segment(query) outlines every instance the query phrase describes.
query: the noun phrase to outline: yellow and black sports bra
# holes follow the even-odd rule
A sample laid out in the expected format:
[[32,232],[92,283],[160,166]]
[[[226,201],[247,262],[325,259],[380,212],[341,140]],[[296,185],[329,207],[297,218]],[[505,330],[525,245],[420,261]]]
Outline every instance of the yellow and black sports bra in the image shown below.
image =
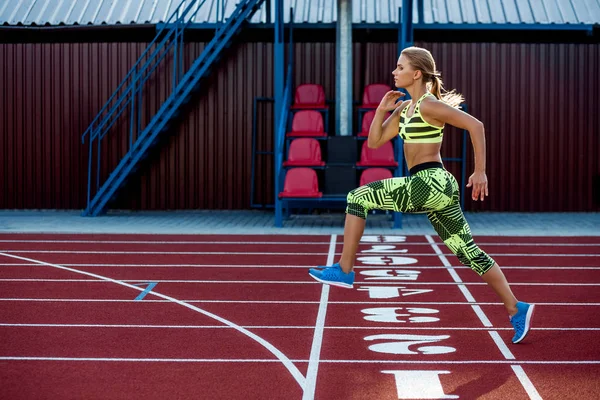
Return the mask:
[[427,91],[417,102],[413,114],[410,118],[407,118],[407,113],[410,105],[406,106],[401,113],[399,127],[399,136],[407,143],[441,143],[443,138],[443,127],[437,127],[425,122],[420,113],[420,104],[425,97],[434,95]]

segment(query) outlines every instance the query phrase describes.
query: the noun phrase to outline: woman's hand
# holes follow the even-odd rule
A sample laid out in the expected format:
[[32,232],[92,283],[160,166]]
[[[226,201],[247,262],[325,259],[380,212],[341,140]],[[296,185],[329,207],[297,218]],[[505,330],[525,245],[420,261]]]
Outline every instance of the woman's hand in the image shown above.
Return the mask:
[[401,106],[402,102],[396,102],[399,98],[405,95],[404,93],[395,90],[391,90],[385,94],[380,103],[378,109],[384,110],[387,112],[393,111],[400,106]]
[[472,200],[477,201],[479,197],[483,202],[485,196],[488,196],[488,183],[486,174],[483,172],[479,172],[475,171],[469,178],[468,182],[467,187],[472,187]]

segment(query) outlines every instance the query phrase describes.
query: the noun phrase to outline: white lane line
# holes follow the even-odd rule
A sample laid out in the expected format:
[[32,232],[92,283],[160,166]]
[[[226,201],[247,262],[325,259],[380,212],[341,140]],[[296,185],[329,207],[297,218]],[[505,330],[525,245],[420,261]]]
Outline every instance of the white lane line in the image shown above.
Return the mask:
[[531,400],[542,400],[542,398],[523,369],[521,365],[511,365],[511,367],[515,373],[522,385],[525,389]]
[[458,287],[459,289],[463,294],[467,301],[471,303],[475,303],[475,299],[474,298],[470,292],[464,284],[459,284]]
[[[82,267],[117,268],[125,268],[129,267],[138,268],[170,268],[168,269],[177,268],[221,268],[225,269],[234,268],[249,268],[253,269],[258,268],[275,268],[279,269],[284,268],[308,268],[313,267],[308,265],[279,265],[275,264],[271,265],[240,264],[236,265],[228,264],[227,265],[221,264],[126,264],[122,263],[114,264],[110,263],[90,264],[83,263],[81,264],[62,264],[60,265],[71,267]],[[40,265],[29,263],[0,263],[0,266],[12,266],[16,267],[25,266],[38,266]],[[440,267],[430,267],[433,268],[442,268]]]
[[[106,362],[169,362],[192,363],[277,363],[281,361],[273,359],[209,359],[165,358],[114,358],[96,357],[92,358],[54,357],[32,357],[0,356],[0,361],[72,361],[79,362],[83,361]],[[506,364],[513,365],[515,361],[505,360],[474,360],[452,361],[412,360],[327,360],[321,359],[320,364],[422,364],[445,365],[453,365],[494,364],[501,365]],[[552,361],[544,360],[542,361],[520,361],[519,364],[542,365],[600,365],[600,361],[596,360],[582,360],[568,361],[560,360]],[[300,359],[295,359],[291,362],[298,363],[308,363],[310,360]]]
[[[0,249],[1,253],[30,254],[116,254],[139,255],[235,255],[260,255],[264,256],[289,255],[299,256],[300,255],[312,255],[321,256],[326,253],[321,252],[239,252],[219,251],[208,251],[204,252],[200,251],[117,251],[113,250],[109,251],[83,250],[48,250],[26,249]],[[600,253],[582,254],[544,253],[539,254],[535,253],[489,253],[490,256],[532,257],[599,257]],[[411,253],[411,256],[435,256],[435,254],[427,253]],[[440,253],[445,256],[453,256],[453,253],[444,253]],[[341,255],[341,253],[335,253],[335,255]]]
[[[182,299],[181,301],[188,303],[220,303],[243,304],[319,304],[319,301],[285,300],[222,300],[200,299]],[[68,298],[0,298],[0,301],[25,302],[106,302],[133,303],[140,304],[132,299],[90,299]],[[375,304],[390,305],[470,305],[473,303],[467,302],[429,302],[425,301],[411,302],[357,301],[329,301],[329,305],[336,304],[362,304],[371,305]],[[578,307],[584,306],[591,307],[599,307],[600,303],[542,303],[536,302],[535,305]],[[168,303],[168,300],[160,300],[144,299],[144,303]],[[476,302],[480,305],[503,306],[501,303],[487,302]]]
[[[125,268],[129,267],[138,268],[228,268],[277,268],[304,269],[313,267],[315,265],[263,265],[239,264],[235,265],[229,264],[226,267],[222,264],[131,264],[117,263],[119,264],[105,263],[96,264],[86,263],[76,264],[60,264],[69,267],[89,267],[112,268]],[[516,270],[600,270],[600,267],[588,266],[568,266],[564,267],[552,266],[502,266],[503,270],[511,269]],[[1,267],[24,267],[39,266],[38,264],[30,263],[0,263]],[[419,266],[418,269],[446,269],[446,266]],[[355,266],[355,269],[373,269],[377,268],[381,269],[381,266]],[[453,266],[454,270],[459,269],[470,270],[470,268],[465,266]]]
[[[435,252],[439,257],[443,264],[448,267],[449,271],[455,282],[462,282],[461,278],[455,272],[452,268],[450,263],[430,235],[426,235],[426,239],[431,245]],[[504,357],[508,360],[514,360],[515,357],[506,345],[500,336],[497,331],[488,331],[496,345]],[[491,327],[492,325],[488,318],[479,306],[473,306],[474,311],[484,326],[488,326]],[[519,380],[527,391],[527,388],[519,377]],[[529,378],[526,379],[534,390],[535,389],[529,380]],[[469,302],[472,296],[469,297],[465,296]],[[468,292],[468,290],[465,286],[465,291],[462,293]],[[521,368],[522,373],[526,378],[526,375]]]
[[[149,294],[159,297],[195,311],[218,321],[235,329],[259,343],[274,355],[288,370],[300,386],[304,388],[305,378],[295,365],[291,362],[287,356],[274,346],[259,336],[236,324],[219,316],[187,303],[169,296],[150,290]],[[49,266],[55,268],[89,276],[140,291],[144,291],[146,288],[141,288],[131,284],[95,274],[37,260],[0,252],[0,255]]]
[[[1,239],[0,243],[52,243],[85,244],[150,244],[155,245],[192,244],[190,245],[203,244],[229,245],[236,244],[241,245],[270,244],[284,245],[288,244],[305,245],[326,245],[330,243],[326,241],[320,242],[290,242],[282,241],[278,242],[258,241],[204,241],[200,240],[196,241],[181,241],[175,240],[171,241],[159,240],[71,240],[67,239],[63,240],[46,240],[24,239]],[[492,242],[481,242],[487,246],[506,246],[541,247],[545,246],[552,247],[591,247],[600,245],[600,241],[597,243],[567,243],[569,242],[554,243],[532,242],[533,243],[511,242],[494,243]],[[429,246],[430,242],[391,242],[388,244],[405,245],[420,245]],[[381,242],[373,243],[361,242],[361,245],[370,245],[379,243]]]
[[[435,365],[454,364],[514,364],[515,360],[477,360],[455,361],[448,361],[416,360],[321,360],[321,363],[340,363],[363,364],[431,364]],[[600,365],[600,360],[584,360],[566,361],[562,360],[554,361],[542,360],[544,361],[519,361],[519,364],[550,365]]]
[[[319,304],[319,308],[312,343],[310,357],[302,399],[305,400],[310,400],[314,399],[320,356],[321,348],[323,337],[330,285],[322,285],[322,290]],[[337,235],[333,234],[330,239],[330,246],[326,264],[328,266],[334,263],[334,257],[337,239]]]
[[471,305],[472,308],[475,312],[485,327],[492,327],[493,325],[487,317],[479,305]]
[[173,245],[177,244],[188,245],[208,244],[223,245],[255,245],[259,244],[264,245],[285,245],[289,244],[298,245],[327,245],[330,243],[326,241],[320,242],[296,242],[276,241],[272,242],[264,241],[194,241],[143,241],[137,240],[133,241],[121,240],[105,240],[101,241],[87,240],[0,240],[0,243],[51,243],[55,244],[59,243],[72,244],[132,244]]
[[270,256],[282,255],[291,256],[312,255],[321,256],[325,254],[324,252],[317,252],[313,253],[305,252],[249,252],[209,251],[205,252],[199,251],[85,251],[63,250],[13,250],[8,249],[4,250],[0,250],[0,253],[29,254],[111,254],[138,255],[253,255]]
[[[140,278],[141,279],[132,279],[122,280],[119,282],[137,282],[135,283],[144,282],[168,283],[203,284],[317,284],[313,281],[264,281],[240,280],[164,280]],[[60,282],[71,283],[81,282],[99,284],[113,283],[109,281],[101,281],[94,279],[54,279],[16,278],[14,279],[0,279],[0,282],[53,282],[58,283]]]
[[[234,329],[224,325],[150,325],[128,324],[61,324],[39,323],[0,323],[0,327],[34,327],[57,328],[105,328],[166,329]],[[489,329],[484,327],[404,327],[399,326],[393,327],[387,326],[383,327],[359,326],[325,326],[324,330],[396,330],[400,331],[409,330],[443,330],[466,331],[489,331]],[[270,326],[240,325],[244,328],[249,329],[309,329],[314,330],[315,326],[310,325],[308,326]],[[532,331],[600,331],[600,327],[594,328],[573,328],[551,327],[546,327],[542,328],[531,328]],[[512,328],[494,328],[495,331],[503,330],[512,331]]]
[[[321,284],[313,280],[299,281],[266,281],[244,280],[175,280],[147,278],[142,277],[138,279],[131,279],[121,280],[121,282],[149,282],[166,283],[203,284],[299,284]],[[465,286],[483,286],[488,285],[484,282],[463,282],[459,283],[453,282],[406,282],[402,281],[401,285],[418,285],[422,286],[433,285],[439,286],[450,285],[457,285],[469,302],[474,302],[474,298],[470,294],[467,295],[468,290]],[[66,282],[107,283],[106,281],[101,281],[94,279],[57,279],[35,278],[1,278],[0,282]],[[511,282],[511,286],[552,286],[587,287],[600,286],[600,283],[550,283]],[[389,286],[391,282],[372,282],[355,282],[356,284],[374,286],[374,285],[385,286]]]
[[503,356],[508,360],[513,360],[516,358],[508,348],[500,336],[497,331],[489,331],[489,333],[493,340],[496,344]]

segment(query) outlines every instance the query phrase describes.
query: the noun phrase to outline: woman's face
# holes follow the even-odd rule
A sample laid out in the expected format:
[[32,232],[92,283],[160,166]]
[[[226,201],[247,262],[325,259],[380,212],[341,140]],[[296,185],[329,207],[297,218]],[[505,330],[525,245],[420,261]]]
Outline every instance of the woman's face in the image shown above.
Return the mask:
[[413,68],[409,63],[409,59],[402,55],[398,58],[396,69],[392,73],[394,77],[394,83],[397,88],[405,88],[411,85],[414,81],[415,70]]

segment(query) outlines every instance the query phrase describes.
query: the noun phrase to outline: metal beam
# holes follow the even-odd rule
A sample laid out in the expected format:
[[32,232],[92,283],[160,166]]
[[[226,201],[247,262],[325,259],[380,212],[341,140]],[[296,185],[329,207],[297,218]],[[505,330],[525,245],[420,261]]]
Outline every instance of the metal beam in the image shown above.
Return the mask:
[[337,101],[336,110],[336,135],[348,136],[353,134],[352,125],[353,98],[352,43],[352,0],[337,0],[337,8],[336,69],[336,97]]
[[[283,0],[275,0],[275,22],[274,26],[275,30],[274,35],[275,40],[274,47],[274,96],[275,100],[274,111],[274,135],[275,133],[274,143],[278,144],[278,139],[277,134],[282,122],[278,120],[281,119],[283,104],[285,64],[284,41],[284,35]],[[276,149],[275,166],[275,214],[276,226],[281,226],[282,222],[282,206],[281,201],[278,196],[280,187],[279,181],[280,177],[281,163],[277,164],[277,152],[282,149]]]
[[418,23],[421,24],[425,23],[424,18],[424,0],[417,0],[417,9],[418,19]]
[[399,43],[399,49],[398,53],[399,55],[404,48],[413,46],[414,40],[413,13],[413,0],[403,0],[402,5],[400,19],[401,17],[401,37]]
[[275,40],[274,47],[274,64],[273,68],[274,72],[274,88],[275,108],[275,118],[279,117],[281,113],[282,99],[284,87],[285,59],[284,58],[285,55],[284,50],[284,30],[283,7],[283,0],[275,0],[275,13],[274,36]]

